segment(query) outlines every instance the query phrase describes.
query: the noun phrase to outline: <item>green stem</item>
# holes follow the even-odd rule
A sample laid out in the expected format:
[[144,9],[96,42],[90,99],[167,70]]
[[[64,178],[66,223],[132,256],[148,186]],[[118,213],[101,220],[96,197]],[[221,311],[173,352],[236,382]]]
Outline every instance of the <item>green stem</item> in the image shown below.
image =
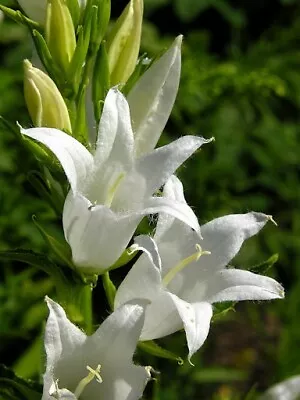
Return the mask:
[[93,320],[92,299],[92,289],[93,291],[92,285],[89,284],[84,286],[82,292],[82,300],[81,305],[82,309],[82,313],[84,317],[84,321],[85,329],[86,333],[89,335],[93,333]]

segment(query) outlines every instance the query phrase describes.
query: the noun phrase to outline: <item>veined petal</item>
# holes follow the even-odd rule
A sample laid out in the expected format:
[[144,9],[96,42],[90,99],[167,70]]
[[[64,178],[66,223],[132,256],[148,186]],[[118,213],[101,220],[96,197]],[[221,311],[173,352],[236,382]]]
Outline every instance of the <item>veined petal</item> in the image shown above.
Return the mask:
[[139,156],[154,149],[172,110],[178,89],[180,76],[181,64],[181,50],[182,36],[178,36],[168,51],[144,73],[129,93],[127,97],[130,108],[135,135],[136,153]]
[[46,11],[47,5],[47,1],[45,0],[18,0],[18,2],[22,8],[28,16],[28,17],[37,22],[43,24],[45,23]]
[[172,299],[183,322],[184,327],[186,334],[187,342],[189,350],[189,361],[194,353],[202,346],[207,337],[209,330],[210,325],[210,321],[212,317],[212,306],[207,302],[200,302],[191,304],[184,301],[172,293],[168,293]]
[[131,124],[129,106],[124,96],[115,88],[111,88],[106,97],[99,125],[99,129],[95,157],[95,163],[98,167],[109,159],[112,162],[122,163],[127,170],[132,165],[134,146],[134,139]]
[[124,199],[132,199],[138,190],[137,186],[142,186],[143,190],[142,194],[145,199],[154,193],[163,185],[179,166],[199,148],[204,144],[209,142],[212,140],[207,140],[201,137],[193,136],[185,136],[167,145],[154,150],[150,153],[145,155],[138,159],[134,168],[126,176],[122,181],[115,196],[114,201],[121,204]]
[[300,391],[300,375],[296,375],[285,380],[273,386],[269,389],[261,396],[260,395],[259,400],[295,400],[299,399]]
[[277,281],[269,277],[260,275],[243,270],[235,269],[224,269],[213,274],[207,281],[203,283],[204,292],[196,289],[190,295],[195,299],[197,298],[212,303],[224,301],[260,300],[267,300],[284,297],[284,289]]
[[59,130],[52,128],[37,128],[25,129],[21,128],[21,133],[43,144],[53,152],[61,164],[70,183],[72,189],[74,193],[80,190],[93,171],[94,163],[92,154],[78,141],[69,135]]

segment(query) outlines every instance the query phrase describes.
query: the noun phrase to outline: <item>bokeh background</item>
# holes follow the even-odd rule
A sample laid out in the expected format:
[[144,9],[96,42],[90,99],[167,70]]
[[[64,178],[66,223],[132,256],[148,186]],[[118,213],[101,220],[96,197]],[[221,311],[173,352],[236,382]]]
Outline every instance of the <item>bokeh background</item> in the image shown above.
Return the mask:
[[[183,399],[250,399],[276,382],[300,372],[300,124],[300,3],[296,0],[145,0],[145,20],[141,50],[152,56],[164,50],[180,32],[184,35],[182,76],[179,93],[172,115],[161,141],[161,145],[185,134],[197,134],[217,139],[214,143],[207,145],[180,169],[179,175],[184,182],[186,197],[198,216],[202,224],[218,216],[255,210],[273,215],[279,227],[270,224],[256,237],[248,241],[232,265],[250,269],[277,253],[279,258],[268,274],[281,282],[286,290],[286,299],[282,301],[238,304],[232,311],[214,321],[207,342],[193,359],[194,367],[139,354],[140,360],[151,364],[158,372],[157,381],[150,384],[145,397],[164,400]],[[41,342],[39,338],[47,313],[42,300],[45,294],[53,293],[53,284],[46,275],[21,263],[2,262],[0,270],[0,361],[13,368],[20,376],[35,378],[41,369]],[[32,220],[34,214],[55,236],[61,236],[60,222],[38,194],[33,185],[37,163],[12,130],[0,124],[0,249],[25,248],[47,253],[47,247]],[[22,81],[22,59],[31,57],[31,41],[26,29],[5,18],[0,25],[0,114],[12,121],[18,121],[25,126],[30,126],[23,98]],[[158,343],[184,358],[187,352],[184,334],[180,332]],[[100,285],[95,294],[95,315],[108,311]],[[118,16],[127,2],[122,0],[112,0],[113,16]],[[2,4],[16,7],[12,0],[2,0]]]

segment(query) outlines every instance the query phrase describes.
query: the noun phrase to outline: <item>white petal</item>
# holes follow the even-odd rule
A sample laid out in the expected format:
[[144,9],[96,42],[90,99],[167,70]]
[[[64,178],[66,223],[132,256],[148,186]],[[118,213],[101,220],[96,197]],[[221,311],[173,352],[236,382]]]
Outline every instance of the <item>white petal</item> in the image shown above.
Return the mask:
[[273,386],[269,389],[261,396],[260,395],[259,400],[295,400],[299,399],[300,391],[300,374],[289,378]]
[[[180,180],[173,174],[167,181],[164,186],[163,193],[163,197],[181,203],[189,208],[189,214],[193,214],[193,220],[198,220],[194,213],[192,209],[187,205],[184,195],[183,190],[183,186]],[[155,232],[155,239],[159,240],[163,234],[169,230],[172,226],[176,217],[171,214],[160,213],[158,219]],[[194,228],[189,222],[188,225],[192,227],[196,230],[200,230]],[[186,223],[185,221],[181,219],[182,221]]]
[[[271,218],[263,213],[251,212],[246,214],[235,214],[229,215],[215,219],[208,223],[202,226],[201,230],[203,238],[201,245],[203,249],[211,251],[212,255],[204,259],[216,270],[225,267],[239,251],[244,241],[258,233]],[[210,267],[207,266],[205,269]]]
[[30,129],[21,129],[21,133],[33,139],[34,139],[48,147],[55,155],[60,162],[70,183],[72,189],[75,194],[79,190],[90,176],[93,170],[93,157],[89,151],[79,142],[69,135],[59,130],[51,128],[34,128]]
[[102,114],[100,121],[95,157],[95,162],[98,167],[104,163],[109,157],[110,162],[117,162],[122,164],[128,170],[132,164],[134,145],[134,139],[131,124],[129,106],[124,96],[116,88],[112,88],[108,93],[106,97]]
[[43,400],[49,399],[49,391],[57,377],[52,376],[59,362],[62,365],[64,361],[64,354],[70,354],[73,352],[84,343],[86,336],[83,332],[70,322],[66,316],[65,312],[60,305],[48,298],[46,299],[49,310],[49,315],[46,326],[45,333],[45,340],[44,338],[47,361],[47,367],[44,376],[44,385]]
[[[114,202],[121,204],[122,199],[132,199],[137,194],[141,199],[142,195],[146,198],[150,196],[158,190],[163,185],[179,166],[199,148],[205,143],[207,143],[211,140],[205,140],[204,138],[195,136],[185,136],[165,146],[159,148],[144,156],[137,160],[135,168],[123,179],[114,198]],[[139,186],[142,186],[142,193],[139,192]]]
[[85,350],[88,354],[90,362],[95,365],[98,363],[102,365],[101,374],[103,381],[100,385],[88,386],[85,393],[87,399],[96,400],[104,398],[114,400],[136,400],[141,397],[145,386],[149,378],[149,374],[145,368],[133,365],[132,358],[140,335],[144,320],[145,307],[148,302],[136,300],[133,304],[126,304],[120,307],[105,320],[94,334],[89,339],[88,344]]
[[153,258],[155,261],[159,257],[156,252],[155,246],[152,246],[151,239],[144,236],[139,236],[137,240],[141,246],[145,248],[146,252],[137,261],[131,269],[119,287],[116,294],[115,301],[115,309],[126,302],[135,298],[143,298],[152,302],[146,308],[145,320],[141,336],[141,340],[149,340],[165,336],[174,332],[182,328],[182,323],[177,311],[172,300],[162,286],[159,261],[156,266],[153,262]]
[[284,298],[284,289],[278,282],[271,278],[252,273],[248,271],[236,269],[224,269],[213,274],[207,281],[203,283],[204,288],[204,292],[201,294],[200,290],[193,290],[193,297],[195,298],[202,299],[211,303],[226,301],[258,300],[266,300],[280,298]]
[[65,237],[71,247],[73,260],[76,266],[89,267],[100,273],[115,263],[126,248],[134,232],[143,215],[138,214],[130,215],[131,214],[120,215],[114,214],[108,207],[101,205],[93,206],[87,199],[82,196],[73,196],[71,191],[66,199],[63,214],[63,224]]
[[135,133],[136,151],[138,156],[154,149],[172,110],[178,89],[180,76],[181,64],[181,50],[182,36],[178,36],[168,51],[144,73],[127,96],[130,108]]
[[203,344],[207,337],[209,331],[211,316],[212,318],[212,307],[210,303],[204,302],[200,302],[191,304],[184,301],[175,295],[170,293],[174,303],[182,320],[186,334],[187,342],[189,350],[189,357],[188,355],[189,361],[192,356]]
[[141,235],[134,238],[134,243],[138,246],[139,250],[142,250],[147,255],[150,260],[156,267],[160,272],[161,268],[161,260],[158,251],[157,245],[156,243],[150,236],[146,235]]
[[47,1],[45,0],[18,0],[18,2],[27,15],[33,20],[42,24],[44,24],[46,15]]
[[158,212],[171,216],[182,222],[193,229],[199,234],[200,232],[200,228],[198,220],[192,209],[185,203],[180,202],[163,197],[153,197],[144,202],[144,207],[151,208],[156,208]]
[[[143,298],[153,302],[162,290],[160,270],[160,258],[154,241],[149,237],[145,235],[142,235],[135,238],[135,242],[146,254],[142,254],[130,270],[118,289],[115,298],[115,309],[121,305],[135,298]],[[149,308],[148,305],[146,312],[146,314]]]
[[[207,224],[201,226],[201,234],[204,240],[198,241],[203,250],[212,252],[210,255],[201,256],[198,261],[188,265],[177,278],[183,279],[182,288],[179,294],[181,298],[186,298],[187,293],[193,293],[199,291],[201,284],[215,272],[224,269],[234,257],[240,249],[244,241],[259,232],[270,218],[269,216],[259,213],[252,212],[245,214],[234,214],[215,219]],[[188,242],[189,236],[188,233],[184,242]],[[186,229],[179,226],[179,230]],[[162,254],[162,262],[164,262]],[[197,284],[197,290],[195,287]]]

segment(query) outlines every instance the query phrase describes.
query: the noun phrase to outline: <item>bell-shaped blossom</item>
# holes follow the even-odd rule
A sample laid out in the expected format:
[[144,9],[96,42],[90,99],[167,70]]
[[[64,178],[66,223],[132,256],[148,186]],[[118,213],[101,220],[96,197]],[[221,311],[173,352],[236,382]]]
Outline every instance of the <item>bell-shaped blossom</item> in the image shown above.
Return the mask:
[[259,400],[295,400],[299,399],[300,393],[300,375],[296,375],[285,380],[273,386],[266,391],[263,395],[259,397]]
[[43,400],[59,399],[64,400],[97,400],[101,399],[114,400],[136,400],[141,397],[145,386],[149,378],[149,369],[141,366],[134,365],[132,359],[143,324],[145,307],[145,302],[141,301],[123,306],[113,313],[104,321],[93,335],[88,336],[76,326],[69,321],[62,307],[51,299],[47,298],[47,304],[50,311],[45,330],[46,370],[44,377]]
[[100,122],[96,149],[93,155],[79,142],[72,137],[56,129],[43,128],[21,129],[22,133],[44,144],[55,154],[65,171],[71,186],[71,190],[65,202],[63,213],[63,224],[65,236],[72,250],[73,261],[77,266],[86,267],[99,274],[115,263],[125,250],[138,224],[145,215],[161,212],[170,214],[186,223],[196,231],[200,229],[195,215],[186,203],[165,197],[153,196],[183,162],[207,140],[194,136],[184,136],[168,145],[156,149],[140,157],[136,157],[134,136],[132,129],[128,104],[124,96],[117,89],[111,89],[107,95]]
[[[185,329],[189,351],[189,359],[198,350],[205,340],[208,334],[213,311],[212,304],[217,302],[228,301],[253,300],[266,300],[284,297],[283,287],[273,279],[243,270],[230,268],[226,268],[228,264],[237,253],[246,239],[258,233],[270,217],[260,213],[252,213],[230,215],[215,219],[201,227],[202,238],[188,226],[168,215],[160,214],[154,239],[144,235],[136,237],[136,243],[145,253],[136,262],[118,289],[115,299],[115,309],[131,299],[138,297],[145,298],[152,301],[146,311],[145,323],[141,335],[141,340],[148,340],[162,337],[181,329]],[[185,203],[181,182],[175,177],[171,177],[165,186],[164,196]]]

